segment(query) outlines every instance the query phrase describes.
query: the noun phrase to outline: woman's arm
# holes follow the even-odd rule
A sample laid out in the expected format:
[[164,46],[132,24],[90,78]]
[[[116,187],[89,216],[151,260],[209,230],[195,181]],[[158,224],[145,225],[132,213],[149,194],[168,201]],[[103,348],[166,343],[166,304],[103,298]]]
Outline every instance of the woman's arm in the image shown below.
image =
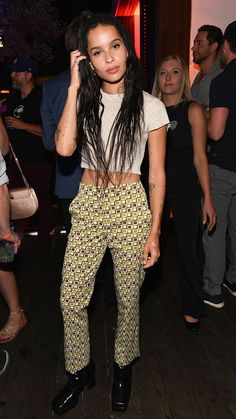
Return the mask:
[[0,147],[2,155],[5,156],[9,151],[9,141],[7,132],[1,117],[0,118]]
[[24,130],[38,136],[41,136],[42,134],[42,128],[41,124],[33,124],[25,122],[17,118],[10,116],[8,116],[5,118],[6,122],[6,126],[9,128],[13,128],[21,130]]
[[214,141],[218,141],[222,138],[224,134],[225,128],[229,114],[229,108],[219,107],[217,108],[213,108],[211,109],[209,114],[208,131],[208,136]]
[[159,242],[160,231],[162,214],[165,195],[165,184],[166,186],[165,170],[166,137],[166,125],[158,129],[150,132],[149,131],[148,138],[149,172],[149,196],[150,208],[152,215],[152,223],[150,233],[145,244],[143,258],[143,267],[147,268],[151,266],[156,262],[160,255]]
[[63,156],[71,156],[75,150],[77,146],[77,99],[78,91],[80,86],[79,69],[78,67],[81,60],[86,59],[86,57],[80,54],[78,50],[71,52],[71,79],[69,87],[66,101],[65,106],[63,110],[62,115],[59,121],[55,136],[55,141],[56,149],[57,153]]
[[189,108],[189,112],[188,116],[191,127],[193,146],[194,156],[194,163],[204,198],[203,211],[203,224],[208,224],[208,231],[212,230],[216,222],[216,214],[214,209],[211,195],[210,182],[209,168],[206,153],[207,125],[207,123],[201,105],[196,103],[192,103]]

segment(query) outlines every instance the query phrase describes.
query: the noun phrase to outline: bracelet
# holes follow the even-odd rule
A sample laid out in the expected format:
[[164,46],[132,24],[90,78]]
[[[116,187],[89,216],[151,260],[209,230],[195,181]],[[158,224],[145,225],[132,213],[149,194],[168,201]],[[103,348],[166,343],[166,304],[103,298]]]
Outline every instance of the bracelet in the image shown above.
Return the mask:
[[10,239],[12,235],[12,231],[11,231],[7,233],[6,233],[0,237],[1,240],[9,240]]

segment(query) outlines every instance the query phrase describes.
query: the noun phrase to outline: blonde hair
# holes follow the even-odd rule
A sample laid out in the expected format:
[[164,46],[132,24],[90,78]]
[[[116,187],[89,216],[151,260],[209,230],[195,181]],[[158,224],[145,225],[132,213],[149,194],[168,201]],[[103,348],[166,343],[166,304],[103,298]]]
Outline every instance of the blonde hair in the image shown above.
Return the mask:
[[175,60],[181,65],[183,72],[183,76],[181,88],[179,96],[177,101],[175,105],[176,105],[182,100],[191,100],[190,84],[188,67],[185,61],[178,55],[169,55],[160,61],[159,65],[157,67],[155,75],[155,78],[152,90],[152,95],[157,97],[162,100],[163,100],[162,92],[161,92],[158,81],[159,73],[160,69],[164,62],[171,60]]

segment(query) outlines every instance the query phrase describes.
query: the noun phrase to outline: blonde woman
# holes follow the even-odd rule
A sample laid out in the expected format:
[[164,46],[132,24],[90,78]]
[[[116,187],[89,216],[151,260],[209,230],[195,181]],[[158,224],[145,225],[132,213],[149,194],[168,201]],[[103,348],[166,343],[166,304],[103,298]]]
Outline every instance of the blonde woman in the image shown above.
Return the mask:
[[[199,329],[200,323],[199,319],[205,315],[197,253],[197,248],[200,220],[202,216],[202,224],[207,225],[208,231],[212,230],[216,222],[216,216],[211,197],[209,173],[206,152],[207,127],[202,107],[198,103],[191,101],[190,94],[188,68],[182,58],[176,55],[172,55],[165,58],[161,61],[157,69],[153,90],[153,95],[160,98],[164,102],[170,121],[170,127],[167,134],[166,179],[166,195],[162,226],[162,235],[165,236],[170,213],[173,215],[174,230],[182,272],[180,280],[180,287],[183,313],[185,324],[188,330],[195,331]],[[203,196],[202,215],[201,217],[201,192]]]

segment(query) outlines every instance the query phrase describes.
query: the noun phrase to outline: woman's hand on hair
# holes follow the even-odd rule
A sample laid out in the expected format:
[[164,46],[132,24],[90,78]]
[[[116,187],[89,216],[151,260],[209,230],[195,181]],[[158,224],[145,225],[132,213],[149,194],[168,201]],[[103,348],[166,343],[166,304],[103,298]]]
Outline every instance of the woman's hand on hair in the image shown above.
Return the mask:
[[70,86],[79,89],[81,81],[80,80],[79,65],[81,61],[87,59],[87,57],[86,56],[81,54],[79,50],[74,50],[76,51],[72,51],[70,55],[70,59],[71,77]]

